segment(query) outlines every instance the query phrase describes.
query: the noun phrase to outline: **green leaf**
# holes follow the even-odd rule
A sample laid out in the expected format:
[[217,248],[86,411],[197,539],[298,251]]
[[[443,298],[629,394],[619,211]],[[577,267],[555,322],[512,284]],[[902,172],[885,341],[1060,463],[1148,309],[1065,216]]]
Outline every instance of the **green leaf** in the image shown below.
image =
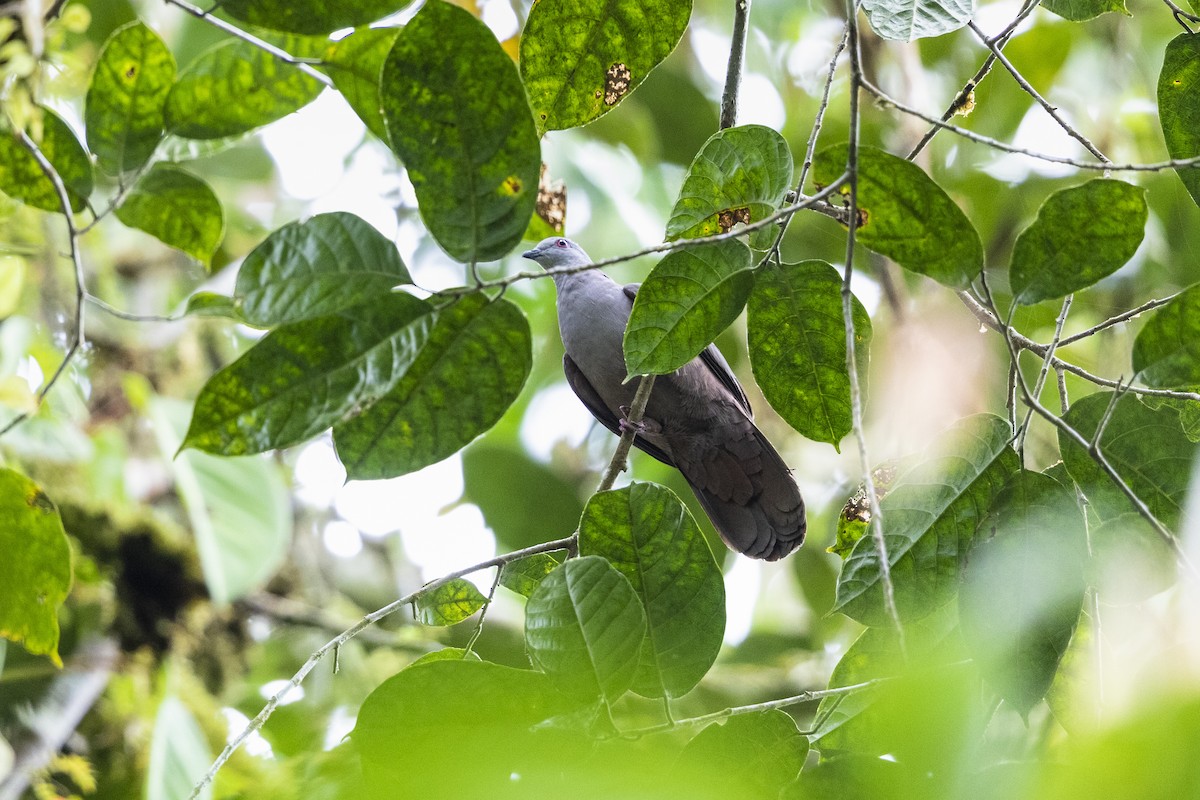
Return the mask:
[[21,474],[6,468],[0,468],[0,548],[5,554],[0,574],[0,636],[23,644],[30,653],[47,655],[58,666],[63,666],[58,651],[59,635],[58,612],[70,589],[72,578],[71,553],[58,510],[37,484]]
[[1200,385],[1200,285],[1195,285],[1184,290],[1169,303],[1153,312],[1137,336],[1132,350],[1132,364],[1139,380],[1151,387],[1175,389]]
[[403,340],[405,360],[397,382],[364,412],[334,427],[334,442],[351,479],[394,477],[423,468],[453,454],[494,425],[519,395],[531,368],[531,337],[528,322],[518,307],[506,299],[490,300],[480,293],[462,298],[434,312],[419,332],[414,330]]
[[[923,617],[952,598],[978,526],[998,492],[1019,466],[1019,457],[1009,445],[1012,434],[1007,422],[993,415],[982,414],[965,419],[941,437],[932,453],[904,475],[881,502],[882,521],[897,609],[904,623]],[[891,624],[884,607],[879,558],[872,536],[862,538],[844,563],[838,584],[836,610],[870,626]]]
[[194,536],[206,585],[214,603],[224,606],[259,589],[273,576],[287,557],[293,530],[292,507],[288,489],[277,465],[267,458],[220,458],[197,452],[176,453],[187,421],[187,406],[182,402],[155,397],[150,401],[148,414],[161,452],[168,461],[179,497],[185,510]]
[[[719,131],[706,142],[691,164],[666,228],[666,239],[693,238],[726,232],[737,224],[758,222],[776,211],[790,187],[793,165],[791,154],[786,142],[778,132],[760,125],[746,125]],[[764,229],[751,236],[757,246],[769,246],[775,233]]]
[[1023,716],[1047,694],[1082,610],[1084,594],[1084,565],[1089,555],[1083,515],[1072,493],[1048,476],[1025,470],[1013,475],[995,500],[983,527],[992,534],[973,548],[959,596],[959,610],[964,641],[986,680]]
[[282,326],[264,337],[238,360],[211,377],[198,396],[183,448],[192,447],[219,455],[244,455],[297,444],[317,434],[384,395],[416,359],[433,323],[430,305],[409,295],[393,293],[374,302],[331,315]]
[[[1184,435],[1177,410],[1167,405],[1153,410],[1129,393],[1118,398],[1099,444],[1107,462],[1162,523],[1171,529],[1180,519],[1197,447]],[[1135,510],[1132,503],[1083,447],[1059,431],[1059,445],[1065,465],[1100,517],[1107,519]],[[1087,440],[1091,441],[1113,398],[1113,392],[1097,392],[1073,403],[1064,420]]]
[[[846,362],[846,336],[841,295],[842,278],[830,264],[815,260],[758,270],[748,305],[747,330],[749,353],[755,378],[768,402],[785,421],[809,439],[831,443],[835,448],[852,427],[850,380]],[[857,298],[853,298],[856,355],[861,386],[865,388],[872,328],[869,315]]]
[[1089,527],[1089,538],[1092,554],[1092,566],[1089,578],[1106,605],[1134,604],[1149,598],[1169,588],[1174,584],[1177,573],[1176,556],[1172,549],[1141,515],[1131,512]]
[[646,631],[646,616],[638,596],[627,578],[601,556],[584,556],[567,561],[542,580],[526,604],[525,623],[526,644],[532,663],[551,676],[563,690],[574,696],[615,700],[632,686],[639,664],[639,654]]
[[168,95],[165,110],[165,126],[167,131],[181,137],[195,139],[216,139],[244,133],[284,117],[314,100],[324,87],[320,82],[258,47],[239,39],[230,39],[204,52],[183,70]]
[[[145,800],[186,800],[190,795],[193,786],[207,770],[212,759],[204,733],[189,710],[179,698],[170,694],[161,701],[155,717],[146,775]],[[198,795],[205,800],[212,796],[211,785]]]
[[1051,12],[1070,21],[1079,22],[1090,20],[1106,13],[1115,12],[1128,16],[1132,16],[1126,6],[1124,0],[1047,0],[1041,5]]
[[804,763],[809,747],[808,741],[797,729],[795,721],[782,710],[775,709],[734,716],[723,723],[714,723],[706,727],[687,744],[676,765],[676,771],[687,773],[688,779],[705,786],[713,797],[777,797],[780,790],[795,779]]
[[224,213],[219,200],[207,182],[172,164],[157,163],[140,178],[115,211],[117,218],[126,225],[146,232],[168,245],[185,252],[207,266],[224,237]]
[[[901,267],[927,276],[951,288],[964,288],[983,268],[983,251],[979,236],[968,218],[941,188],[915,164],[875,148],[859,147],[858,201],[860,217],[856,235],[861,244],[896,261]],[[847,145],[837,145],[819,152],[814,163],[814,179],[818,185],[829,185],[844,173],[847,161]]]
[[520,40],[520,71],[538,126],[538,134],[585,125],[609,111],[644,80],[651,70],[672,52],[686,30],[692,9],[692,0],[538,0],[531,10]]
[[[564,479],[560,473],[530,458],[519,444],[511,448],[491,444],[485,438],[463,452],[463,500],[478,506],[486,522],[505,549],[520,549],[568,534],[577,528],[583,506],[577,485]],[[537,486],[537,503],[514,502],[514,498],[523,496],[530,486]]]
[[423,662],[403,670],[381,684],[363,701],[351,739],[361,759],[363,774],[372,797],[511,797],[514,780],[526,778],[529,770],[541,763],[559,763],[530,728],[568,709],[567,699],[554,689],[546,674],[479,661],[454,659]]
[[[0,188],[5,194],[39,209],[52,212],[62,212],[62,204],[52,181],[43,171],[35,158],[16,137],[6,119],[0,126]],[[44,156],[59,175],[67,191],[72,211],[77,212],[82,210],[93,189],[93,177],[90,159],[69,126],[53,112],[42,108],[42,139],[38,144]]]
[[384,142],[388,141],[387,131],[380,105],[380,83],[385,60],[400,33],[401,28],[360,28],[350,35],[328,46],[324,67],[338,90],[372,133]]
[[725,632],[725,594],[722,574],[696,522],[681,501],[669,489],[653,484],[636,482],[627,487],[594,495],[586,506],[579,526],[579,552],[603,557],[630,581],[645,610],[647,628],[633,690],[646,697],[680,697],[694,688],[716,659]]
[[[1157,89],[1159,118],[1168,152],[1172,159],[1188,159],[1200,156],[1200,34],[1182,33],[1167,44]],[[1185,187],[1195,202],[1200,206],[1200,164],[1176,170]]]
[[199,291],[188,297],[184,314],[192,316],[206,316],[227,318],[242,322],[244,321],[239,310],[232,297],[208,291]]
[[540,149],[524,91],[514,65],[488,28],[465,9],[440,1],[427,3],[398,37],[384,64],[381,85],[381,104],[392,148],[407,168],[416,193],[421,215],[434,238],[449,255],[465,263],[495,260],[506,254],[519,242],[534,210],[541,162]]
[[560,563],[556,558],[548,553],[540,553],[508,563],[502,568],[500,578],[500,585],[527,598],[531,596],[543,579],[555,569]]
[[863,8],[873,29],[884,39],[909,42],[919,38],[939,36],[964,27],[974,14],[975,4],[973,0],[864,0]]
[[167,95],[175,79],[176,65],[172,54],[155,32],[140,22],[133,22],[119,29],[111,35],[102,48],[86,95],[85,120],[88,146],[104,171],[118,175],[141,166],[150,158],[163,135],[163,111]]
[[327,34],[337,30],[364,25],[391,14],[409,4],[410,0],[355,0],[349,3],[342,0],[222,0],[221,10],[244,22],[270,29],[300,34]]
[[657,264],[639,288],[624,336],[625,363],[630,376],[672,372],[692,360],[738,317],[750,293],[754,279],[749,248],[738,240],[728,240],[704,246],[670,253]]
[[417,617],[422,624],[433,626],[451,626],[469,618],[488,603],[487,597],[480,593],[473,583],[461,578],[457,578],[419,596],[414,604]]
[[289,223],[275,231],[246,257],[239,270],[235,290],[235,299],[245,320],[252,325],[268,327],[331,314],[361,303],[368,303],[389,294],[394,287],[411,282],[411,278],[392,241],[359,217],[344,211],[316,215],[307,221]]
[[1035,221],[1019,235],[1014,246],[1010,268],[1010,285],[1015,298],[1024,305],[1060,297],[1089,286],[1116,271],[1132,257],[1142,240],[1148,215],[1144,189],[1118,180],[1096,179],[1084,184],[1055,192],[1043,204]]

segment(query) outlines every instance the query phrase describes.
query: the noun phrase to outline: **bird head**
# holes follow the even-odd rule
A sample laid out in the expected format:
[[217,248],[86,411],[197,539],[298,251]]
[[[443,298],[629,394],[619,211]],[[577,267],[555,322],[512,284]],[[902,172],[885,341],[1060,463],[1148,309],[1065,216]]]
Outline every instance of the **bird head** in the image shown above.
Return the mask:
[[533,248],[522,253],[523,257],[533,260],[545,269],[557,267],[590,264],[591,260],[578,244],[568,239],[561,237],[550,237],[541,241]]

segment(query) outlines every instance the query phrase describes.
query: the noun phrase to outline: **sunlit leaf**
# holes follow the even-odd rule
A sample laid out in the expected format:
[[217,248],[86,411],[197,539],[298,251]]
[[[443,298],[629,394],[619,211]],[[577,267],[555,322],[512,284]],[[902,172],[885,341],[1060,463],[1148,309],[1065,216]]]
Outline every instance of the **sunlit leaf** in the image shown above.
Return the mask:
[[[964,287],[983,268],[983,251],[979,236],[966,215],[928,175],[913,163],[872,147],[860,147],[858,153],[858,203],[860,216],[856,236],[861,244],[896,261],[901,266],[954,288]],[[814,180],[820,185],[829,185],[844,173],[847,161],[847,145],[839,145],[820,151],[814,163]]]
[[645,608],[647,629],[633,690],[646,697],[681,696],[691,690],[709,670],[720,648],[725,630],[725,595],[722,574],[696,522],[673,492],[656,484],[636,482],[624,488],[596,494],[589,500],[579,525],[579,549],[582,554],[601,555],[629,580]]
[[[760,125],[746,125],[719,131],[708,140],[692,162],[667,225],[667,239],[692,238],[726,232],[739,223],[746,224],[760,221],[777,210],[791,184],[793,163],[787,143],[777,131]],[[776,233],[768,229],[755,234],[752,240],[758,246],[768,246]]]
[[485,295],[475,294],[461,298],[428,316],[432,326],[410,331],[397,343],[408,348],[419,346],[419,352],[406,351],[398,381],[361,414],[334,426],[334,439],[339,456],[352,479],[396,477],[432,464],[459,450],[496,423],[520,393],[531,368],[531,337],[528,322],[518,307],[506,299],[489,300]]
[[1132,364],[1139,380],[1152,387],[1177,388],[1200,385],[1200,284],[1184,290],[1168,304],[1154,311],[1140,331],[1134,343],[1132,354]]
[[330,44],[325,57],[325,67],[335,86],[373,134],[383,141],[388,141],[387,131],[380,105],[380,83],[384,61],[400,33],[401,28],[360,28],[350,35]]
[[555,569],[561,562],[552,555],[547,553],[540,553],[510,562],[502,568],[500,578],[500,585],[527,598],[531,596],[543,579]]
[[425,625],[438,626],[447,626],[454,625],[470,617],[487,604],[488,600],[471,582],[458,578],[420,595],[414,604],[419,621]]
[[172,54],[155,32],[139,21],[116,30],[106,41],[97,61],[86,97],[85,118],[88,145],[102,168],[108,172],[118,174],[137,168],[149,160],[163,134],[163,111],[167,95],[175,78],[176,66]]
[[219,200],[209,185],[191,173],[171,164],[156,163],[133,187],[115,211],[117,218],[126,225],[146,232],[168,245],[184,252],[207,265],[224,237],[224,213]]
[[541,162],[540,149],[525,94],[516,69],[489,29],[465,9],[441,1],[427,3],[403,30],[384,63],[381,85],[381,105],[392,148],[407,168],[417,196],[421,216],[435,239],[453,258],[468,263],[498,259],[519,243],[534,210]]
[[375,21],[406,6],[411,0],[355,0],[349,3],[342,0],[222,0],[221,9],[237,19],[262,27],[299,34],[326,34],[340,29],[354,27]]
[[1014,246],[1010,268],[1010,286],[1019,302],[1028,304],[1063,296],[1087,287],[1117,270],[1131,258],[1142,240],[1148,215],[1144,189],[1118,180],[1096,179],[1081,185],[1061,190],[1049,196],[1039,210],[1037,219],[1019,235]]
[[393,242],[359,217],[345,212],[334,212],[315,216],[303,222],[292,222],[278,229],[246,256],[238,273],[235,294],[242,315],[249,324],[268,327],[329,314],[388,295],[393,287],[412,281]]
[[974,0],[864,0],[863,6],[872,27],[882,38],[907,42],[920,38],[938,36],[962,28],[974,15],[975,5]]
[[[167,695],[162,701],[155,716],[148,763],[146,769],[145,800],[186,800],[191,794],[192,787],[207,770],[212,758],[204,733],[185,704],[176,695]],[[204,800],[212,796],[211,785],[198,795]]]
[[[997,493],[1019,466],[1019,458],[1009,444],[1012,434],[1007,422],[996,416],[983,414],[965,419],[940,438],[931,454],[898,479],[898,483],[881,502],[884,534],[896,604],[902,622],[922,618],[954,596],[962,569],[980,523]],[[844,563],[839,582],[835,609],[867,625],[890,625],[884,605],[880,561],[873,537],[862,538]]]
[[[842,278],[832,266],[819,260],[759,269],[748,304],[747,330],[749,353],[756,381],[770,404],[784,420],[807,438],[836,446],[852,427],[850,380],[846,358],[846,335],[841,294]],[[865,391],[872,327],[864,306],[854,297],[853,304],[856,355],[861,385]]]
[[[1187,159],[1200,157],[1200,34],[1183,33],[1175,37],[1167,46],[1157,88],[1158,113],[1168,152],[1173,159]],[[1200,165],[1178,169],[1178,174],[1194,201],[1200,205]]]
[[72,562],[70,549],[57,508],[37,484],[23,475],[10,469],[0,468],[0,549],[6,554],[0,567],[0,636],[23,644],[30,653],[46,655],[58,666],[63,665],[58,653],[59,635],[58,613],[72,583]]
[[754,282],[749,248],[739,241],[729,240],[710,245],[670,253],[657,264],[639,288],[624,337],[625,364],[629,375],[662,374],[674,371],[694,358],[737,318],[745,304]]
[[526,645],[533,663],[552,677],[556,683],[573,696],[614,700],[631,687],[639,667],[639,656],[646,630],[646,616],[638,596],[626,577],[601,556],[583,556],[566,561],[543,580],[526,604],[525,625]]
[[320,82],[260,48],[239,39],[229,39],[206,51],[183,69],[167,98],[165,110],[165,126],[169,132],[182,137],[197,139],[216,139],[244,133],[286,116],[314,100],[324,87]]
[[687,26],[692,6],[691,0],[539,0],[532,8],[520,39],[520,71],[541,133],[584,125],[608,112],[645,79],[649,72],[675,48]]
[[[5,120],[0,126],[0,189],[9,196],[45,211],[62,212],[62,203],[51,179],[45,174],[35,158],[16,137]],[[92,166],[87,154],[69,126],[56,114],[46,109],[39,109],[42,116],[42,138],[38,145],[44,156],[58,174],[66,188],[72,211],[81,211],[93,189]]]

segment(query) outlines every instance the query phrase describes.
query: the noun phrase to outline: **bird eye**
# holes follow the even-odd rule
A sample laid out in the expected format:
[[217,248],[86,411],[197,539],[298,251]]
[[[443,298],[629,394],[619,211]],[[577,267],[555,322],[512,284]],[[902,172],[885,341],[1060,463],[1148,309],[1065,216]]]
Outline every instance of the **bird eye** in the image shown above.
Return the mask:
[[569,245],[565,239],[558,239],[556,242],[556,246],[561,247],[566,247]]

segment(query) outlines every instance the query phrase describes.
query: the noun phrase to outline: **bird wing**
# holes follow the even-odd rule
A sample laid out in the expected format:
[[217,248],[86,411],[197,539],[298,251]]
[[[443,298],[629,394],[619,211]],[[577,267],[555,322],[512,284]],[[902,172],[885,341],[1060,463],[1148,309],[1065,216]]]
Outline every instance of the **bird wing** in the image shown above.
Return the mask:
[[[605,404],[598,393],[568,354],[563,355],[563,365],[568,384],[580,400],[594,417],[614,434],[621,436],[620,420]],[[666,453],[640,436],[635,436],[634,443],[640,449],[668,466],[675,467],[674,463]]]

